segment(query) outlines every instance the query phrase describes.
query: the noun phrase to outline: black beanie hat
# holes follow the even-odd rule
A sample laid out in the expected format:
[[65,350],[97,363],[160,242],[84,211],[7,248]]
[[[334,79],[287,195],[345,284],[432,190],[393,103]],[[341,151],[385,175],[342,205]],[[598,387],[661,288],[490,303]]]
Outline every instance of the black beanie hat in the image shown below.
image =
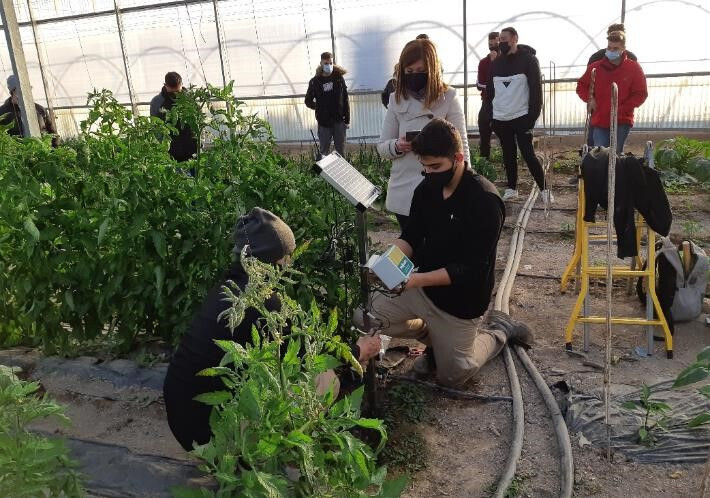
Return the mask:
[[247,254],[267,263],[275,263],[295,250],[296,245],[295,238],[291,229],[285,222],[271,212],[255,206],[249,213],[240,217],[235,226],[234,235],[235,246],[233,251],[239,255],[244,247],[248,245]]

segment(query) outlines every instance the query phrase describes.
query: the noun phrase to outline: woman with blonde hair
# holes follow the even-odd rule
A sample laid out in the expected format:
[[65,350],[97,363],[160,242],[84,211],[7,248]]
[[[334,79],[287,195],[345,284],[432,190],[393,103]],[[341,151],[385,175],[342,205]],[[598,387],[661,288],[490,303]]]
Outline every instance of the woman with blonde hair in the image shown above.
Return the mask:
[[411,142],[413,133],[420,130],[435,117],[444,119],[455,125],[463,141],[465,163],[470,164],[466,125],[462,106],[454,88],[450,87],[443,81],[441,66],[434,44],[429,39],[417,39],[407,43],[401,53],[395,78],[395,91],[390,95],[389,102],[377,148],[381,157],[393,160],[387,191],[386,208],[395,214],[401,229],[406,225],[414,190],[422,180],[422,167],[417,157],[412,151]]

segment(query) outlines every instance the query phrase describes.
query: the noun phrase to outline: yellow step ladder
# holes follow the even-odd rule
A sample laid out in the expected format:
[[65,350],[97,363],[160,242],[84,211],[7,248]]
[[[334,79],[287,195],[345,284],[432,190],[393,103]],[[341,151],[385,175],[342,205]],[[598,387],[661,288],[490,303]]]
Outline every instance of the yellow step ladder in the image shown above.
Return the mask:
[[[610,233],[590,234],[590,229],[602,227],[606,228],[607,224],[600,222],[593,223],[584,221],[585,197],[581,166],[578,171],[578,192],[575,234],[575,247],[574,252],[561,278],[561,293],[565,292],[571,279],[575,279],[578,296],[565,330],[566,349],[572,349],[573,333],[576,325],[581,322],[584,326],[584,351],[589,351],[589,324],[605,324],[607,320],[606,316],[589,316],[589,284],[591,278],[607,279],[607,266],[591,266],[589,260],[589,244],[594,241],[606,241]],[[671,333],[656,294],[656,234],[647,224],[640,215],[636,215],[637,256],[633,258],[630,267],[615,266],[612,270],[612,277],[628,278],[627,290],[630,294],[633,280],[640,276],[645,279],[647,294],[646,318],[626,317],[612,317],[610,323],[620,325],[636,325],[647,326],[648,349],[647,353],[650,357],[654,349],[653,326],[660,326],[664,334],[665,344],[668,359],[673,357],[673,346]],[[644,228],[646,229],[647,267],[643,271],[641,261],[641,239]],[[652,143],[648,141],[646,151],[652,155]],[[587,153],[586,144],[583,149],[583,156]],[[654,320],[654,310],[657,317]]]

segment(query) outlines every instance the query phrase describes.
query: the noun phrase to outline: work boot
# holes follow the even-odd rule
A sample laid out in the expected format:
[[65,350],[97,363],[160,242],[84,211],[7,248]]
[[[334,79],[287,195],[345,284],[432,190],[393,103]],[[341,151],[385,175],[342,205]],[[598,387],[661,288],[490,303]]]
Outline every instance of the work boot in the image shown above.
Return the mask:
[[425,377],[434,374],[436,371],[436,363],[433,350],[431,347],[427,347],[422,355],[416,358],[412,366],[412,372],[419,376]]
[[531,330],[525,323],[514,320],[507,314],[501,311],[493,310],[487,315],[484,327],[488,329],[504,331],[508,343],[519,345],[526,349],[530,349],[535,341]]

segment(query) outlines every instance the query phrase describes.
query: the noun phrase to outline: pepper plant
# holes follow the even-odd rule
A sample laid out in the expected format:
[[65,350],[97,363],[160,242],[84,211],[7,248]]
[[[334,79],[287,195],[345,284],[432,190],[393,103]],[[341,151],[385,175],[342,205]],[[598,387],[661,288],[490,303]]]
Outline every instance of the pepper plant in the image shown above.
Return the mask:
[[[289,291],[305,306],[314,298],[322,310],[338,307],[343,317],[348,316],[357,286],[355,271],[344,277],[343,259],[351,259],[354,231],[340,228],[341,259],[329,257],[336,209],[341,227],[352,226],[353,212],[343,199],[332,195],[331,187],[311,172],[311,166],[278,154],[267,122],[246,113],[228,89],[210,87],[189,89],[179,96],[166,122],[152,117],[134,116],[106,90],[89,94],[90,111],[79,138],[54,150],[47,141],[14,138],[0,128],[0,315],[0,343],[41,344],[47,353],[76,354],[89,340],[110,341],[123,353],[145,338],[158,337],[173,343],[182,334],[205,294],[231,262],[231,230],[239,215],[256,206],[272,210],[289,223],[299,241],[313,241],[298,262],[304,275],[292,284]],[[176,164],[168,154],[169,138],[179,120],[188,124],[206,144],[199,156],[186,163]],[[183,173],[194,167],[196,177]]]

